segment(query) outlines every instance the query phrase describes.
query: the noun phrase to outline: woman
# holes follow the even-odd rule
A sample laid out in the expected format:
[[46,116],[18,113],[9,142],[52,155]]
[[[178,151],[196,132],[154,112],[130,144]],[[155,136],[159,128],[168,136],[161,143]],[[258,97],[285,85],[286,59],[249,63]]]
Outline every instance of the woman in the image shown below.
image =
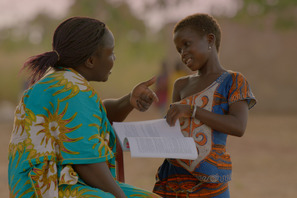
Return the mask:
[[52,43],[53,51],[45,53],[32,57],[24,64],[24,68],[32,71],[31,80],[32,86],[25,91],[21,101],[16,110],[14,126],[9,147],[9,185],[11,197],[118,197],[159,197],[154,194],[126,184],[120,183],[115,180],[115,163],[116,137],[110,123],[114,121],[123,121],[134,108],[144,112],[157,98],[154,93],[148,87],[154,83],[155,78],[139,84],[128,94],[119,99],[106,100],[102,102],[98,95],[89,83],[89,81],[107,82],[115,59],[114,50],[114,39],[110,30],[101,22],[95,19],[80,17],[73,17],[65,21],[58,26],[54,34]]

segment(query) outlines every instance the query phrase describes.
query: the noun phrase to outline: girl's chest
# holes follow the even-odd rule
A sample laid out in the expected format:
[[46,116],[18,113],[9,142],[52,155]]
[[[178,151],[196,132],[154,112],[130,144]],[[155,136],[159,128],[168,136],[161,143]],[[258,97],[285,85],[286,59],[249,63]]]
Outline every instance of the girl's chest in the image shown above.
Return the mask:
[[216,84],[216,79],[219,77],[215,76],[214,77],[204,78],[199,77],[191,79],[189,81],[185,87],[180,91],[180,98],[183,99],[193,95],[199,95],[199,93],[201,93],[207,90],[215,84]]

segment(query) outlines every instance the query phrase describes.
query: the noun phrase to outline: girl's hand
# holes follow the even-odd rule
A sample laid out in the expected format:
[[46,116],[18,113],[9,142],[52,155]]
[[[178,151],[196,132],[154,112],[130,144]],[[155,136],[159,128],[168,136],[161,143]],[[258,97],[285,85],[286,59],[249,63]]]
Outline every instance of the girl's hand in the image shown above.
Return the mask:
[[130,104],[135,108],[142,112],[147,110],[151,105],[154,101],[157,102],[158,102],[158,98],[156,95],[149,87],[150,86],[154,84],[156,80],[156,77],[154,77],[149,80],[141,83],[135,86],[132,91],[130,95]]
[[177,120],[178,119],[182,117],[187,118],[187,117],[191,117],[192,115],[191,105],[185,104],[176,103],[172,103],[170,106],[170,108],[167,113],[166,118],[167,123],[171,126],[174,126]]

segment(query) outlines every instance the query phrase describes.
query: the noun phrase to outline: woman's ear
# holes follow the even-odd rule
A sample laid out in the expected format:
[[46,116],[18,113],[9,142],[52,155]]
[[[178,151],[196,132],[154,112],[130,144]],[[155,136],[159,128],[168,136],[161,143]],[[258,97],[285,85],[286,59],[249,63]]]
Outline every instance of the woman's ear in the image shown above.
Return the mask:
[[94,67],[93,60],[93,56],[90,56],[85,62],[85,66],[90,69]]

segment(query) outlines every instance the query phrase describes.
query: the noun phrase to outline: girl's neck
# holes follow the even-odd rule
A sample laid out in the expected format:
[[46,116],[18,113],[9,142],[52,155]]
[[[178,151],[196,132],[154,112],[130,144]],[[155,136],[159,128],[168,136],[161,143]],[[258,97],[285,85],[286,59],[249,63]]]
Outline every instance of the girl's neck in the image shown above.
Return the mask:
[[216,56],[211,59],[209,59],[205,66],[200,70],[198,70],[198,75],[201,76],[207,76],[211,74],[218,74],[222,73],[226,71],[220,63],[218,57]]

